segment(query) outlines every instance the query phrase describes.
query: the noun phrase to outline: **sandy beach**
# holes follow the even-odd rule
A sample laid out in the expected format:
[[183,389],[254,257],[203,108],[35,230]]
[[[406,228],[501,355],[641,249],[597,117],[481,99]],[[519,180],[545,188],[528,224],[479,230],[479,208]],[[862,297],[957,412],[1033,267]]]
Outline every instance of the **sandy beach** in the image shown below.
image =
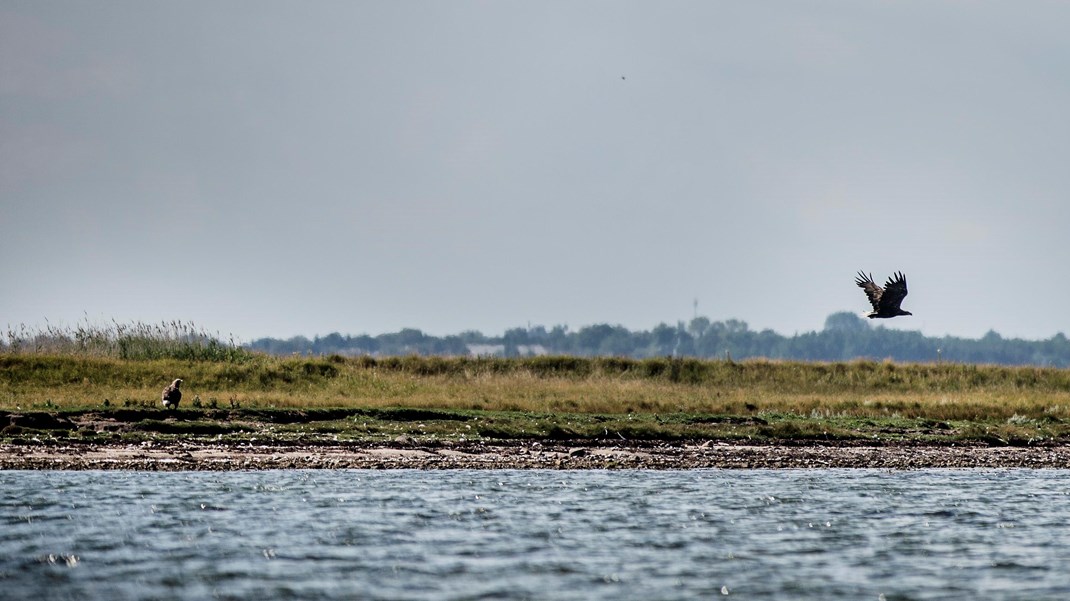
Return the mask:
[[217,444],[201,442],[10,445],[0,445],[0,469],[219,471],[277,469],[675,469],[720,468],[726,469],[845,468],[916,469],[927,468],[1070,468],[1070,446],[994,447],[985,446],[847,445],[744,445],[720,443],[684,444],[659,443],[616,445],[517,443],[499,445],[474,442],[421,444],[412,440],[389,443],[363,443],[328,445],[297,445]]

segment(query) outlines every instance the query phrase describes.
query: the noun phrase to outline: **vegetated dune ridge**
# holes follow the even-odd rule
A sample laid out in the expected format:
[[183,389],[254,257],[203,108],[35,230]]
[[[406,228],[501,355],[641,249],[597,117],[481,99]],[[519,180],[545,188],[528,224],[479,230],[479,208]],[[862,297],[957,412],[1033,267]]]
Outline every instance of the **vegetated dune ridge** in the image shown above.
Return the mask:
[[[82,469],[258,469],[278,467],[547,468],[835,467],[1070,467],[1070,374],[1068,370],[947,364],[898,364],[887,362],[818,363],[555,357],[520,359],[426,358],[275,358],[252,355],[237,361],[127,360],[72,356],[0,355],[0,467]],[[160,390],[176,376],[185,379],[183,400],[177,412],[159,408]]]

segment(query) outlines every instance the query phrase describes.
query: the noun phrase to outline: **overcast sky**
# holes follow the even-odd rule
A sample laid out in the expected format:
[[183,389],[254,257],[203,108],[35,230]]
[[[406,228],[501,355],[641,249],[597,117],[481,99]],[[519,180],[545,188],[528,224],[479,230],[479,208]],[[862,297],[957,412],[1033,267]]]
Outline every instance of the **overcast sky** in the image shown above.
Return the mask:
[[692,318],[737,319],[787,335],[821,329],[829,313],[869,309],[853,277],[860,268],[882,283],[896,269],[906,273],[911,291],[903,306],[915,314],[880,324],[937,335],[1045,338],[1070,330],[1070,2],[665,1],[295,2],[0,1],[0,326],[182,320],[240,339],[391,332],[409,326],[440,336],[475,329],[494,335],[514,326],[617,324],[638,330]]

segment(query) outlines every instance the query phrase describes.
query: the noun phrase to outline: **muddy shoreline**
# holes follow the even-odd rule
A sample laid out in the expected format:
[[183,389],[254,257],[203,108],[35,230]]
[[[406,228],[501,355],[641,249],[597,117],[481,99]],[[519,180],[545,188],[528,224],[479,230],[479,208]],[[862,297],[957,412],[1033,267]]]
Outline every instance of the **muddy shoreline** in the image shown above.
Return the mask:
[[416,442],[325,444],[274,444],[148,441],[139,443],[0,444],[0,470],[102,470],[213,471],[282,469],[686,469],[709,468],[734,469],[805,469],[852,468],[909,469],[934,468],[1049,468],[1070,469],[1070,446],[999,447],[960,445],[776,445],[747,445],[713,442],[689,444],[682,443],[612,444],[525,442],[490,444],[478,442],[447,442],[424,446]]

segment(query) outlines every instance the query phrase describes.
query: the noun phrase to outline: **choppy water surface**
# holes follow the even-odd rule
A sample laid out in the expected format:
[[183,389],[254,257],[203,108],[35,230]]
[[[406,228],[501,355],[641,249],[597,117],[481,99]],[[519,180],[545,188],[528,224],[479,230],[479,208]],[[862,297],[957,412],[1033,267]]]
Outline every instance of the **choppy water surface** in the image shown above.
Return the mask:
[[698,598],[857,599],[1070,599],[1070,471],[1035,470],[883,472],[874,470],[698,471],[286,471],[207,473],[67,472],[0,472],[0,598],[81,599],[331,598],[336,599],[672,599]]

